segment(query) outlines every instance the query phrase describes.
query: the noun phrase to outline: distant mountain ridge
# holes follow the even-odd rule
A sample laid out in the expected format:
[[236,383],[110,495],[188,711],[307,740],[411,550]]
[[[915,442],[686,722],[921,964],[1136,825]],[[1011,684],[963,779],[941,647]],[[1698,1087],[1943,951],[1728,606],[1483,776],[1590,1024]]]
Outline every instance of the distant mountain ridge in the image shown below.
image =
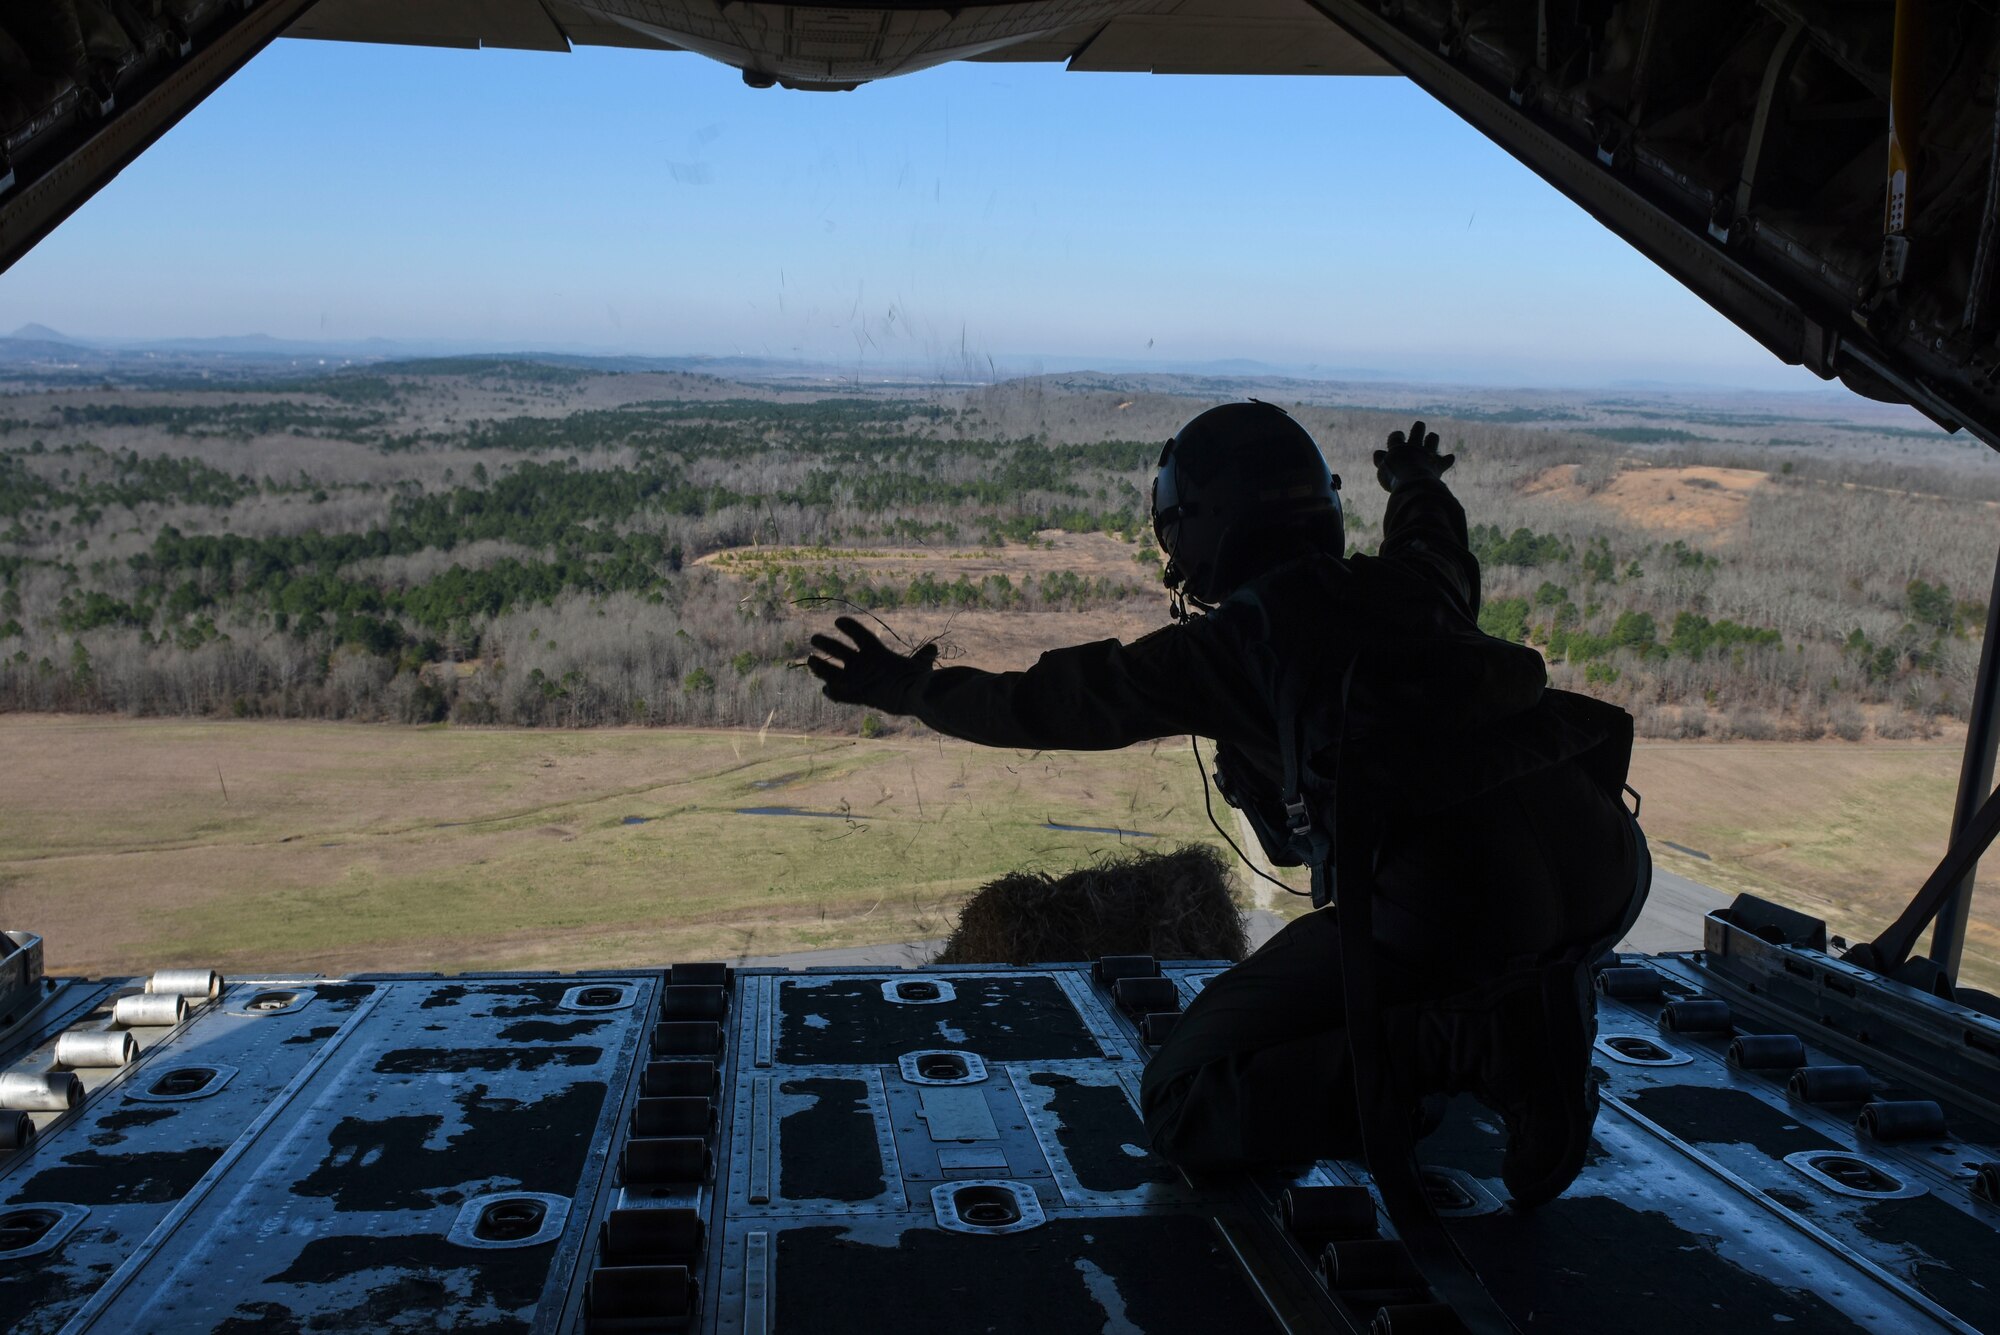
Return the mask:
[[[1339,364],[1282,364],[1242,357],[1204,359],[1111,357],[1022,353],[995,354],[962,366],[886,361],[857,365],[852,362],[730,353],[645,354],[619,350],[537,350],[514,345],[373,336],[359,339],[296,339],[260,333],[142,338],[74,335],[31,321],[0,338],[0,366],[12,375],[72,381],[98,375],[171,376],[178,373],[250,377],[280,369],[311,374],[396,361],[445,358],[525,361],[608,372],[664,371],[691,372],[757,380],[799,380],[827,384],[976,384],[1045,376],[1099,375],[1130,380],[1166,376],[1205,380],[1188,391],[1230,393],[1236,387],[1298,382],[1446,387],[1477,386],[1525,391],[1725,392],[1743,387],[1654,379],[1538,385],[1472,375],[1453,377],[1388,367]],[[1785,393],[1844,396],[1844,390],[1802,387]]]

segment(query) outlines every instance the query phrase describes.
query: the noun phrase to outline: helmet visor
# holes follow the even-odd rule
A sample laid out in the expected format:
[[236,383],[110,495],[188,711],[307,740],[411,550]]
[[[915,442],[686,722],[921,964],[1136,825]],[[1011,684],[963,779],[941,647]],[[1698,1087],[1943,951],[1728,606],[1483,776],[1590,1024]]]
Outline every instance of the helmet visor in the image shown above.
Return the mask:
[[1153,531],[1161,550],[1169,557],[1173,556],[1179,536],[1180,522],[1185,513],[1176,484],[1175,469],[1164,459],[1153,481],[1151,502]]

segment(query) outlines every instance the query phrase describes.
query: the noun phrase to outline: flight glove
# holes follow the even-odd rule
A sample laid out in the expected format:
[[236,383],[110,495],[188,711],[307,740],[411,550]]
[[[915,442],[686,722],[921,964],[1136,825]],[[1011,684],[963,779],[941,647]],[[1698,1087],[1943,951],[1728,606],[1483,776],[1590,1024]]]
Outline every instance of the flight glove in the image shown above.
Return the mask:
[[906,713],[909,694],[931,670],[938,653],[936,643],[926,643],[908,656],[892,650],[855,618],[843,616],[836,619],[835,626],[852,644],[828,635],[812,635],[810,642],[816,653],[807,660],[808,669],[822,681],[824,697],[837,703],[863,705],[890,713]]
[[1375,452],[1373,456],[1379,482],[1385,491],[1393,492],[1399,486],[1417,479],[1437,479],[1453,465],[1456,455],[1439,455],[1437,433],[1427,433],[1425,423],[1417,420],[1408,434],[1400,431],[1389,434],[1386,448]]

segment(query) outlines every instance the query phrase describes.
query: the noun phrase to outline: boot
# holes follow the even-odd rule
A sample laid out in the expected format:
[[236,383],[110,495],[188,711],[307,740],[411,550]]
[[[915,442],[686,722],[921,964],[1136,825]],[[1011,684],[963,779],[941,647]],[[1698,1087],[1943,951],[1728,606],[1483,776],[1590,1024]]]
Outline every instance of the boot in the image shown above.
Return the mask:
[[1587,966],[1564,961],[1516,973],[1490,987],[1425,1010],[1421,1056],[1425,1088],[1470,1093],[1502,1119],[1508,1137],[1501,1173],[1516,1208],[1533,1208],[1559,1196],[1578,1176],[1587,1158],[1598,1102],[1590,1055],[1595,1036],[1595,1005]]
[[1548,966],[1538,981],[1515,993],[1498,1030],[1501,1077],[1482,1095],[1501,1115],[1509,1132],[1502,1177],[1516,1208],[1532,1208],[1559,1197],[1581,1172],[1589,1152],[1592,1129],[1599,1104],[1590,1055],[1595,1036],[1595,1005],[1587,967],[1568,964]]

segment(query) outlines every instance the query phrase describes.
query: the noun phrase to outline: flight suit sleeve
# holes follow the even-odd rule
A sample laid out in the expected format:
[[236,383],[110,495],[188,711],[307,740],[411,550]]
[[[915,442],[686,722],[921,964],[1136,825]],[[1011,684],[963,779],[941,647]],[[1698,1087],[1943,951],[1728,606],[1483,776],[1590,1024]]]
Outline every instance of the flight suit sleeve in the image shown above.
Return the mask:
[[1049,651],[1026,671],[990,672],[957,666],[933,671],[911,689],[906,711],[940,732],[984,745],[1026,749],[1107,750],[1150,739],[1189,733],[1225,739],[1254,737],[1259,731],[1255,687],[1231,643],[1203,618],[1162,628],[1128,644],[1108,639]]
[[1464,509],[1441,479],[1421,478],[1401,483],[1389,496],[1383,523],[1384,537],[1378,552],[1381,560],[1394,565],[1436,587],[1457,603],[1469,618],[1477,619],[1481,600],[1479,563],[1471,551]]

